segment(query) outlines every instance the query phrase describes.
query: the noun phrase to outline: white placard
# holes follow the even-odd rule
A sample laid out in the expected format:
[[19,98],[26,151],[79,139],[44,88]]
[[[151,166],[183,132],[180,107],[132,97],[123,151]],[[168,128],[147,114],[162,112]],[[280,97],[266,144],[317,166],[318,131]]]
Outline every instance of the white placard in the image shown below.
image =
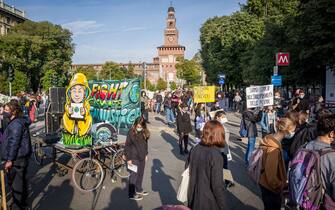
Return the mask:
[[83,103],[71,103],[71,107],[73,112],[71,115],[71,118],[78,119],[84,119],[84,116],[81,115],[80,110],[82,107],[83,109]]
[[137,173],[138,168],[137,165],[132,164],[128,164],[128,168],[129,170],[135,172],[133,173]]
[[253,86],[246,88],[246,92],[247,108],[261,107],[273,105],[274,98],[273,91],[273,85],[266,85],[262,86]]

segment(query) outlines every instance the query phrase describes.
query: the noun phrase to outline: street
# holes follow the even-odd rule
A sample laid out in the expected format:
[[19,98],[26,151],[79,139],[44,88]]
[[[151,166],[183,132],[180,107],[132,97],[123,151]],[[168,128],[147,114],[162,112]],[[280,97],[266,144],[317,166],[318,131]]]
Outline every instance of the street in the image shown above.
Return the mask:
[[[186,156],[179,155],[179,149],[175,130],[164,125],[164,116],[150,113],[150,120],[149,129],[151,133],[151,137],[149,140],[149,157],[145,171],[143,186],[150,194],[141,201],[137,202],[128,199],[127,180],[122,180],[118,179],[116,183],[112,183],[109,174],[107,173],[103,186],[93,193],[82,193],[76,189],[70,179],[71,173],[61,177],[57,175],[52,163],[50,163],[42,167],[38,166],[31,160],[29,169],[30,191],[30,197],[32,204],[32,208],[38,210],[68,209],[97,210],[128,210],[137,209],[150,210],[165,204],[179,204],[176,198],[176,194],[181,180],[181,174],[184,169]],[[233,158],[229,163],[235,182],[235,186],[227,190],[226,197],[227,206],[231,209],[263,209],[262,202],[259,196],[259,192],[258,188],[248,176],[244,167],[244,154],[246,145],[242,141],[237,140],[239,127],[239,119],[233,113],[229,113],[227,126],[231,133],[230,138],[231,145],[230,146]],[[31,130],[35,131],[43,124],[39,123]],[[194,137],[191,134],[191,144]],[[126,138],[123,135],[119,138]]]

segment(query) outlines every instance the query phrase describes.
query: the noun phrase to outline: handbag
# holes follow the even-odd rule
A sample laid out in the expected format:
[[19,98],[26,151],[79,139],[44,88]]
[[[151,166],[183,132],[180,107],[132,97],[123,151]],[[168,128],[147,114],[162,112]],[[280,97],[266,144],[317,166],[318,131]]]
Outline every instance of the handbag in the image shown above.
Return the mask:
[[182,176],[182,180],[177,193],[177,200],[184,203],[185,202],[187,202],[187,196],[189,184],[189,167],[187,167],[187,169],[183,172],[181,176]]

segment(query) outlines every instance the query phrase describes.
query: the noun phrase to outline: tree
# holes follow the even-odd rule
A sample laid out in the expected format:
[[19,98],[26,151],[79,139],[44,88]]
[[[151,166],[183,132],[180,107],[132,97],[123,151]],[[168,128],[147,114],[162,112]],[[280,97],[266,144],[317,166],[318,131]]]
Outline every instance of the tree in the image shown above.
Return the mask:
[[[44,80],[50,80],[50,78],[45,76],[50,70],[54,71],[58,79],[57,84],[61,86],[65,85],[66,75],[67,70],[70,68],[71,58],[74,52],[74,47],[72,43],[72,35],[70,31],[59,26],[48,22],[33,22],[28,20],[23,23],[13,27],[8,35],[0,37],[0,59],[12,66],[18,76],[24,73],[27,84],[21,87],[26,87],[22,91],[30,89],[36,91],[41,88],[46,89],[50,88],[50,82]],[[6,71],[8,69],[2,69],[2,71]]]
[[177,85],[176,82],[172,81],[171,83],[170,81],[170,89],[172,90],[176,90],[177,89]]
[[[146,89],[150,91],[155,91],[156,89],[155,85],[154,85],[149,81],[151,80],[146,79]],[[141,89],[145,89],[144,86],[144,82],[145,81],[141,80]]]
[[120,67],[119,64],[118,64],[114,62],[106,62],[103,66],[101,71],[99,75],[99,79],[106,80],[122,80],[126,78],[126,73],[125,69]]
[[242,67],[241,63],[244,54],[254,47],[258,40],[262,38],[264,31],[264,22],[255,16],[245,12],[237,12],[229,16],[215,17],[206,21],[200,29],[201,33],[200,39],[201,45],[201,56],[203,61],[202,64],[206,73],[208,82],[217,83],[217,75],[223,72],[226,76],[226,81],[231,84],[239,85],[243,84],[242,73]]
[[159,90],[166,90],[167,86],[167,82],[162,79],[163,78],[159,78],[156,85],[156,89]]
[[97,71],[91,66],[87,66],[89,67],[80,67],[77,69],[76,70],[74,73],[81,73],[85,74],[87,79],[90,80],[96,80],[97,78]]
[[201,78],[201,65],[194,60],[180,59],[178,63],[176,65],[177,73],[177,77],[180,79],[186,80],[186,81],[188,84],[199,83],[199,82]]

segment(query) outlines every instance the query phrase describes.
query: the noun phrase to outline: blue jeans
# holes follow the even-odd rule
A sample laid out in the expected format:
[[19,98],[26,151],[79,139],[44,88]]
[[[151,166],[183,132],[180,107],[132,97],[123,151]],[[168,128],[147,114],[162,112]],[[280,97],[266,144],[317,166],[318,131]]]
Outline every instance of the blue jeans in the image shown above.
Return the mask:
[[173,112],[171,108],[165,108],[166,118],[167,123],[174,123],[174,121],[175,121]]
[[160,113],[161,109],[161,103],[156,103],[156,108],[155,109],[156,113]]
[[245,157],[245,161],[247,166],[249,163],[250,157],[252,152],[254,151],[255,147],[256,137],[248,137],[248,143],[246,152]]

